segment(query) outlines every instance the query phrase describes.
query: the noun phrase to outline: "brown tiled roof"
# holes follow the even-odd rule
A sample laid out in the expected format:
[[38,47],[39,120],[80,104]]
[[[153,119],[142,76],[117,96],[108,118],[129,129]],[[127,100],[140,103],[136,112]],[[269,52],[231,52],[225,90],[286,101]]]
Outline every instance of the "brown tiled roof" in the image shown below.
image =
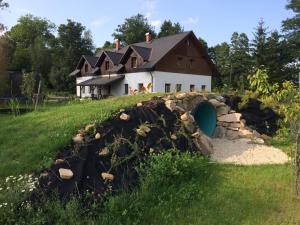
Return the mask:
[[[85,56],[85,58],[94,64],[91,66],[95,67],[101,57],[105,53],[115,65],[122,63],[127,56],[131,47],[133,49],[144,59],[144,63],[137,68],[136,71],[143,70],[152,70],[157,63],[180,42],[190,35],[194,35],[192,31],[187,31],[189,32],[184,32],[177,34],[159,38],[154,39],[150,42],[143,42],[135,43],[117,50],[116,49],[106,50],[101,52],[97,54],[97,58],[92,56],[90,57]],[[210,59],[208,55],[205,55],[205,57],[209,62],[210,66],[214,67]]]

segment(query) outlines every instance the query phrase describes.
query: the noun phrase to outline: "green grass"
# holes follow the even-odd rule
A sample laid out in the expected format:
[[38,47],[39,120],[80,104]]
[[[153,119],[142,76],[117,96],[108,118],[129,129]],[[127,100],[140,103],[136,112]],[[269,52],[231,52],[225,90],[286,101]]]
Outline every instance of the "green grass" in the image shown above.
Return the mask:
[[139,95],[135,96],[114,98],[98,101],[73,102],[60,106],[54,106],[43,108],[38,111],[25,114],[15,118],[11,116],[0,116],[0,178],[10,175],[15,175],[27,173],[40,169],[44,166],[48,166],[57,152],[70,143],[72,137],[76,131],[85,125],[94,121],[103,121],[110,117],[112,113],[122,108],[128,107],[142,100],[148,99],[152,95]]
[[[75,199],[64,206],[58,200],[49,200],[44,202],[35,210],[28,206],[24,212],[17,215],[12,211],[13,207],[0,208],[0,224],[121,224],[160,224],[165,225],[180,224],[231,224],[245,225],[256,224],[300,224],[300,200],[292,197],[292,170],[290,165],[244,166],[225,165],[212,163],[200,156],[178,155],[174,159],[167,153],[153,158],[149,167],[144,173],[145,179],[140,187],[132,193],[124,193],[110,198],[104,208],[97,203],[88,208],[82,208]],[[3,186],[5,177],[9,175],[16,175],[30,173],[49,165],[56,153],[69,143],[78,129],[95,120],[101,122],[110,117],[112,113],[146,99],[151,96],[147,95],[106,99],[102,101],[74,102],[57,106],[46,107],[36,112],[28,113],[16,118],[6,115],[0,115],[0,186]],[[18,202],[24,195],[17,190],[0,190],[0,205],[4,202]],[[291,142],[285,133],[272,140],[275,145],[290,149]]]
[[[104,207],[94,204],[88,209],[82,206],[74,199],[68,203],[65,207],[57,200],[46,201],[35,210],[29,207],[17,216],[11,214],[10,224],[68,224],[131,225],[135,224],[150,225],[203,225],[225,225],[229,224],[248,225],[255,225],[300,224],[300,200],[292,197],[291,188],[291,170],[290,165],[244,166],[224,165],[211,163],[200,156],[185,154],[173,157],[168,153],[156,156],[156,160],[152,161],[151,166],[147,168],[142,185],[132,193],[126,193],[111,197]],[[6,217],[10,216],[10,211],[6,211],[3,217],[0,212],[0,221],[7,223]]]

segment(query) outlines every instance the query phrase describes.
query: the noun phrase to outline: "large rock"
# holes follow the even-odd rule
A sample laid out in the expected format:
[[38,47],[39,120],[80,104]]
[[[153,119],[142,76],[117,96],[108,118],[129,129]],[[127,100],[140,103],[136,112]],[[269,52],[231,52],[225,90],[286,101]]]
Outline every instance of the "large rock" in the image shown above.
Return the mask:
[[230,140],[238,139],[239,137],[239,132],[237,131],[231,130],[227,130],[226,133],[226,137]]
[[223,115],[228,114],[228,113],[230,109],[228,106],[224,105],[225,106],[221,106],[216,109],[217,113],[217,116],[219,116]]
[[251,138],[253,134],[252,133],[252,132],[246,129],[240,129],[238,132],[239,137],[244,138]]
[[101,175],[102,179],[107,180],[112,180],[110,181],[114,180],[114,175],[109,173],[102,172]]
[[224,106],[225,106],[225,103],[219,101],[215,99],[210,99],[208,102],[212,104],[213,106],[217,108],[217,107]]
[[120,119],[126,121],[127,121],[131,118],[130,117],[128,114],[124,113],[123,112],[120,116]]
[[212,137],[217,138],[224,138],[226,134],[226,128],[222,126],[217,126],[214,132],[214,136]]
[[236,128],[240,128],[241,126],[242,125],[238,122],[239,123],[229,123],[229,127]]
[[172,112],[175,110],[176,106],[176,104],[174,100],[166,100],[165,102],[165,106]]
[[73,175],[74,175],[72,171],[69,169],[60,168],[59,170],[59,174],[61,179],[66,180],[72,179]]
[[240,122],[241,114],[239,113],[231,113],[233,114],[228,114],[220,116],[217,119],[218,121],[223,122],[235,123]]
[[195,123],[191,120],[186,120],[188,121],[183,121],[184,126],[186,130],[190,133],[194,133],[195,132],[197,128]]
[[77,134],[74,138],[73,136],[73,141],[76,143],[82,143],[84,141],[84,137],[80,134]]
[[198,104],[204,101],[204,97],[201,95],[195,95],[193,96],[189,96],[183,99],[182,102],[183,108],[187,110],[185,111],[190,111],[194,109]]
[[187,93],[180,93],[176,95],[176,99],[181,100],[187,97]]
[[220,102],[226,103],[225,102],[226,100],[223,96],[219,95],[215,97],[217,101],[218,100]]
[[193,140],[193,141],[196,146],[203,154],[208,156],[212,154],[213,152],[213,146],[211,142],[211,139],[202,132],[203,131],[198,130],[198,131],[192,134]]

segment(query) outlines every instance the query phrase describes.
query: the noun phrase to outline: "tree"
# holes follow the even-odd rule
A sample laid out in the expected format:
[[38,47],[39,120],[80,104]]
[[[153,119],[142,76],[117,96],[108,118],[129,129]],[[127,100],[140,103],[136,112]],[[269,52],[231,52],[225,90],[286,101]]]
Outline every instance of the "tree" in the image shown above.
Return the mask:
[[58,28],[58,34],[56,47],[54,48],[52,56],[53,60],[53,64],[51,68],[50,79],[51,84],[56,90],[63,91],[74,91],[75,81],[69,75],[76,66],[81,55],[92,55],[94,48],[91,34],[81,23],[75,22],[71,20],[67,20],[67,24],[61,24]]
[[165,36],[177,34],[183,32],[184,30],[183,28],[178,22],[173,24],[172,23],[170,20],[165,20],[162,24],[160,30],[160,31],[158,35],[158,37],[163,37]]
[[230,46],[228,43],[224,42],[222,43],[217,45],[211,48],[213,49],[210,51],[210,55],[220,74],[221,80],[223,84],[229,85],[230,83],[230,71],[231,67],[230,58]]
[[203,48],[208,52],[208,48],[209,50],[207,42],[203,39],[200,37],[198,39]]
[[16,42],[17,47],[24,48],[29,48],[33,46],[36,38],[44,39],[42,40],[45,41],[45,44],[49,44],[54,39],[54,35],[52,33],[55,29],[55,25],[51,22],[49,20],[36,17],[30,14],[27,15],[23,16],[22,16],[18,19],[18,23],[14,26],[13,26],[9,32],[10,37]]
[[123,45],[127,45],[132,44],[137,42],[141,42],[145,40],[145,33],[151,33],[151,34],[154,38],[156,35],[155,30],[154,32],[154,27],[150,25],[147,19],[147,18],[140,14],[135,15],[137,16],[133,16],[129,18],[126,18],[124,23],[119,25],[115,31],[112,35],[115,39],[119,39]]
[[266,55],[266,51],[267,33],[267,29],[263,20],[264,19],[261,19],[258,24],[258,25],[255,29],[254,36],[254,40],[253,40],[251,45],[252,47],[252,54],[254,58],[255,65],[257,68],[268,65],[267,64]]
[[286,7],[287,9],[291,10],[296,14],[294,17],[284,20],[282,24],[283,30],[285,33],[286,37],[291,44],[292,46],[291,50],[293,51],[293,56],[296,58],[294,59],[300,61],[300,56],[299,52],[300,46],[300,0],[289,0],[289,2]]
[[110,49],[114,49],[115,48],[115,44],[109,41],[105,41],[104,45],[103,46],[96,49],[95,52],[98,53],[103,50]]
[[9,50],[12,44],[10,39],[5,35],[1,36],[0,37],[0,96],[3,96],[9,93],[9,86],[10,88],[9,81],[9,75],[7,71],[8,62],[10,57],[10,52]]
[[50,71],[51,61],[51,53],[49,48],[53,45],[55,38],[52,33],[55,29],[55,25],[47,19],[43,19],[32,15],[27,15],[19,18],[18,23],[12,27],[8,34],[15,43],[15,50],[9,67],[11,70],[22,71],[22,70],[29,71],[33,71],[41,73],[43,79],[48,85],[48,75]]
[[[4,0],[0,0],[0,10],[2,10],[9,7],[9,5],[6,1],[5,3]],[[5,28],[4,24],[0,23],[0,33],[5,30]]]
[[292,75],[293,78],[297,81],[299,81],[298,77],[300,72],[300,0],[289,0],[289,2],[286,7],[287,9],[292,10],[295,14],[295,16],[291,18],[284,20],[282,24],[283,31],[285,35],[287,42],[287,46],[289,50],[290,58],[290,60],[286,67],[291,71]]
[[241,88],[239,89],[244,90],[247,80],[245,79],[247,75],[251,73],[253,67],[251,61],[251,57],[249,44],[249,40],[246,34],[244,33],[239,34],[235,31],[232,35],[230,49],[230,62],[231,66],[230,71],[230,77],[229,81],[232,87]]

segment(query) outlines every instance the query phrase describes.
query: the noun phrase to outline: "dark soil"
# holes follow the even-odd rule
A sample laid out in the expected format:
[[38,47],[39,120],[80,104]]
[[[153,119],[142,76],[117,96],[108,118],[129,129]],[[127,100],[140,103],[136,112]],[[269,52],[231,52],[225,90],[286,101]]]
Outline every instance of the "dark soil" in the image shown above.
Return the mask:
[[[48,169],[42,170],[49,175],[40,178],[39,187],[33,196],[38,198],[42,194],[47,196],[57,192],[61,198],[67,198],[73,194],[83,195],[87,192],[99,197],[103,197],[107,193],[112,194],[119,190],[131,190],[137,183],[139,179],[139,174],[137,169],[149,154],[151,149],[154,153],[158,153],[163,150],[175,148],[181,151],[197,151],[193,143],[186,134],[178,119],[179,115],[170,111],[165,106],[164,101],[158,98],[154,98],[150,101],[144,102],[142,106],[127,109],[123,112],[131,116],[129,121],[124,121],[120,119],[121,112],[112,116],[112,118],[103,123],[96,126],[96,132],[101,133],[101,138],[97,140],[93,138],[95,133],[85,136],[85,144],[75,145],[67,147],[57,155],[57,158],[66,160],[59,164],[54,164]],[[74,172],[74,177],[70,180],[64,180],[60,179],[58,171],[60,167],[70,169]],[[140,125],[147,123],[151,130],[145,138],[137,134],[136,130]],[[102,179],[101,172],[108,172],[114,175],[114,181],[106,181]],[[99,153],[103,147],[108,147],[109,151],[109,155],[100,157]],[[171,134],[176,134],[177,138],[175,141],[170,138]]]
[[279,118],[279,117],[272,109],[268,107],[264,108],[261,107],[263,103],[258,100],[254,99],[249,99],[247,105],[241,109],[239,109],[238,105],[241,101],[241,97],[237,96],[224,96],[226,100],[226,104],[232,108],[230,109],[232,109],[242,114],[242,118],[246,120],[246,125],[251,128],[255,130],[261,134],[264,134],[269,136],[273,136],[276,132],[278,128],[277,122]]

